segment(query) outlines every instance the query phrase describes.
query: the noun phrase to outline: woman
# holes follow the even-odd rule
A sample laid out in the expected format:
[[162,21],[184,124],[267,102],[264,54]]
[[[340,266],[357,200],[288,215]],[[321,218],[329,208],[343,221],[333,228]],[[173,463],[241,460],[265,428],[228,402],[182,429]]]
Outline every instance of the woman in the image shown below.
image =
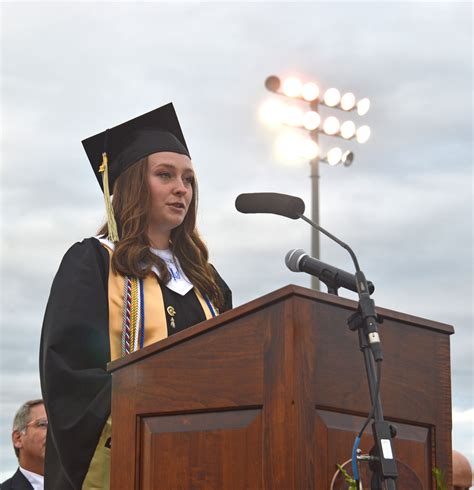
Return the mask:
[[[63,259],[53,283],[43,325],[40,356],[41,384],[49,421],[45,469],[45,489],[108,489],[111,427],[110,413],[111,379],[106,370],[107,363],[215,315],[232,307],[230,290],[208,261],[208,252],[196,229],[197,187],[193,165],[172,104],[169,104],[83,141],[85,150],[104,193],[108,217],[97,238],[90,238],[72,246]],[[110,199],[109,189],[113,189],[113,203]]]

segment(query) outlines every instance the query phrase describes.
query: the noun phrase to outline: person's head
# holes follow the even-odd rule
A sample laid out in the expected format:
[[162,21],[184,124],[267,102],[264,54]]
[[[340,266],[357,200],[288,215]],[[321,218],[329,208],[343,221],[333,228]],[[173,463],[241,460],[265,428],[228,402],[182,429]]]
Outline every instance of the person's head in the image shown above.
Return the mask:
[[14,418],[12,432],[12,440],[15,452],[21,467],[38,474],[44,474],[44,469],[45,447],[48,422],[44,404],[42,399],[26,401],[18,410]]
[[156,248],[164,249],[169,248],[169,242],[185,235],[190,236],[196,233],[197,189],[195,174],[192,162],[187,155],[170,152],[158,152],[145,157],[130,167],[116,180],[113,191],[113,207],[121,242],[140,236],[142,242]]
[[[184,272],[195,287],[219,308],[223,303],[223,297],[217,285],[214,271],[208,262],[208,252],[196,229],[197,187],[189,151],[172,104],[168,104],[85,140],[83,144],[95,174],[104,192],[107,211],[107,221],[99,231],[99,235],[106,236],[115,243],[112,265],[113,271],[128,276],[143,278],[149,274],[153,265],[158,268],[161,280],[165,285],[170,279],[170,274],[163,260],[151,251],[149,247],[163,249],[170,248],[179,260]],[[110,204],[110,192],[113,198]]]
[[[157,152],[143,158],[125,170],[114,182],[112,204],[120,239],[116,244],[112,260],[113,270],[121,274],[144,278],[154,265],[159,269],[161,280],[166,284],[170,279],[169,272],[163,260],[150,251],[150,247],[169,248],[178,257],[180,264],[189,280],[219,308],[223,305],[223,296],[216,283],[214,273],[208,262],[208,251],[198,232],[196,225],[198,194],[197,182],[192,162],[187,155],[171,152]],[[100,235],[107,236],[109,226],[106,222],[99,231]]]

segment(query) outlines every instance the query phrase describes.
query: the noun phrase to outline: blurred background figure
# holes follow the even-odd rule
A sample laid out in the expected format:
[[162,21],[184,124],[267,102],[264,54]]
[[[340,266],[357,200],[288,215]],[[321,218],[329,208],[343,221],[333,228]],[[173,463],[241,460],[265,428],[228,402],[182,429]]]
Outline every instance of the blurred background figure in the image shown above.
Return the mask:
[[44,459],[45,457],[45,446],[48,422],[44,404],[42,398],[25,402],[19,409],[14,418],[12,432],[12,439],[14,450],[18,459],[19,467],[16,472],[12,477],[1,484],[1,490],[8,490],[12,489],[19,490],[43,490]]
[[472,468],[468,459],[461,453],[453,449],[453,486],[454,490],[467,490],[472,488],[473,480],[473,473]]

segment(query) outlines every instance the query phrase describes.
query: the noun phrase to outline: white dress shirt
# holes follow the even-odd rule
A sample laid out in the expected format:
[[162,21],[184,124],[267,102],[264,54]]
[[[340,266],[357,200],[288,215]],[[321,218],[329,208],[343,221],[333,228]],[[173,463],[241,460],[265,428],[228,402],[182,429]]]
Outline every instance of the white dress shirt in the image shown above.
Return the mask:
[[32,486],[34,490],[44,490],[44,476],[35,473],[25,469],[20,466],[19,469],[21,473],[25,476]]

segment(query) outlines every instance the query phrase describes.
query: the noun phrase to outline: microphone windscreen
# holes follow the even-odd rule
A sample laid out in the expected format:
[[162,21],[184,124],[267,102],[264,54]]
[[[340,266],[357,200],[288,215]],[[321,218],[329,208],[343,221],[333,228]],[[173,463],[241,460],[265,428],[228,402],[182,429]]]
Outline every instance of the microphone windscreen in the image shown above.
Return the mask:
[[246,193],[238,196],[235,202],[235,206],[238,211],[244,213],[267,213],[274,214],[294,219],[298,219],[304,213],[305,207],[304,201],[297,197],[284,194],[274,193]]

